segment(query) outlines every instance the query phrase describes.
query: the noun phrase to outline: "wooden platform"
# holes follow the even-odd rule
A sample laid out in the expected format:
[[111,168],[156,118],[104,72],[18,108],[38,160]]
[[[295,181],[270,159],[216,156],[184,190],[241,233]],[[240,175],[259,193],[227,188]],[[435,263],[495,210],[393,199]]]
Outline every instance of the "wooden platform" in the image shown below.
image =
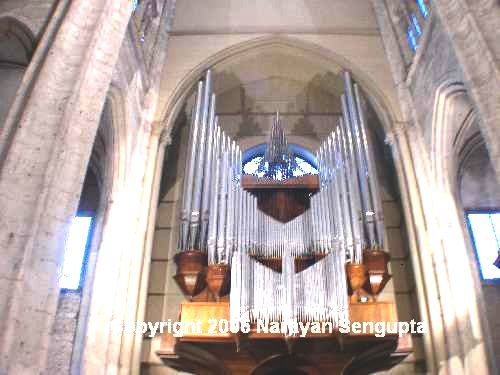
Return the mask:
[[[337,331],[330,333],[309,333],[304,337],[286,337],[282,334],[259,332],[254,325],[248,334],[213,331],[209,330],[214,322],[221,320],[229,320],[229,302],[192,302],[181,304],[180,321],[184,324],[198,324],[201,331],[196,333],[185,332],[183,337],[176,338],[164,332],[160,349],[157,354],[167,366],[180,370],[197,374],[230,375],[312,374],[367,374],[388,369],[401,361],[412,351],[411,338],[407,336],[388,335],[384,337],[375,337],[375,334],[344,334]],[[350,306],[350,322],[398,322],[394,304],[385,302],[372,303],[354,304]]]

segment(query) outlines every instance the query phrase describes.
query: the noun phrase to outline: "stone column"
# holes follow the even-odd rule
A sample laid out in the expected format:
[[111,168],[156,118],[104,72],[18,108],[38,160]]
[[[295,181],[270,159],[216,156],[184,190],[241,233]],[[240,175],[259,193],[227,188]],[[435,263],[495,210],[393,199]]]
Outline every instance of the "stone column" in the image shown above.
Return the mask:
[[481,292],[474,289],[474,271],[467,259],[467,246],[458,222],[459,216],[453,201],[454,196],[445,182],[436,178],[431,167],[432,156],[423,145],[423,138],[420,132],[412,96],[405,82],[406,72],[404,58],[400,52],[391,15],[383,1],[372,0],[400,101],[403,118],[401,124],[393,124],[395,130],[387,136],[391,143],[395,162],[398,172],[400,188],[404,207],[422,317],[429,323],[429,333],[424,336],[428,371],[433,374],[448,374],[469,373],[473,368],[482,373],[493,371],[487,357],[487,346],[485,342],[488,335],[479,319],[481,308]]
[[110,0],[73,0],[52,42],[48,44],[45,59],[18,117],[18,121],[2,153],[5,157],[0,162],[0,205],[1,209],[0,244],[2,255],[0,262],[0,329],[2,333],[0,344],[0,373],[12,375],[45,373],[50,334],[57,306],[59,292],[58,281],[68,227],[77,207],[82,186],[105,97],[132,9],[126,2]]
[[387,136],[392,152],[397,172],[409,243],[410,252],[413,266],[421,317],[428,325],[428,333],[423,337],[425,346],[427,370],[429,374],[437,374],[440,367],[445,365],[447,358],[446,347],[441,308],[439,302],[438,288],[432,258],[427,250],[430,249],[429,241],[423,228],[427,226],[422,205],[415,163],[413,159],[409,141],[411,137],[408,133],[408,129],[412,127],[407,121],[393,125],[393,132]]
[[474,280],[475,276],[467,255],[469,251],[462,236],[456,207],[447,186],[435,181],[430,170],[429,158],[422,143],[422,137],[417,128],[408,123],[396,124],[392,133],[388,135],[398,173],[410,248],[422,318],[426,321],[428,330],[424,337],[428,374],[464,374],[471,373],[473,369],[482,374],[495,373],[487,357],[488,348],[487,339],[480,317],[481,303],[481,294],[475,287]]
[[433,5],[433,12],[436,12],[449,36],[464,75],[469,93],[479,114],[481,130],[489,151],[492,164],[495,169],[499,183],[500,181],[500,66],[500,47],[498,41],[500,37],[500,6],[497,0],[434,0]]
[[[171,144],[172,140],[168,133],[162,132],[159,138],[159,144],[155,158],[154,171],[154,175],[151,182],[152,189],[151,193],[150,202],[147,207],[148,211],[146,216],[147,220],[146,231],[144,241],[144,253],[138,300],[137,313],[137,319],[144,320],[145,315],[150,272],[151,258],[156,221],[161,181],[165,158],[165,153],[167,146]],[[143,344],[143,336],[137,333],[134,338],[134,344],[133,356],[131,360],[131,374],[140,374],[141,353]],[[160,124],[156,127],[160,130]]]

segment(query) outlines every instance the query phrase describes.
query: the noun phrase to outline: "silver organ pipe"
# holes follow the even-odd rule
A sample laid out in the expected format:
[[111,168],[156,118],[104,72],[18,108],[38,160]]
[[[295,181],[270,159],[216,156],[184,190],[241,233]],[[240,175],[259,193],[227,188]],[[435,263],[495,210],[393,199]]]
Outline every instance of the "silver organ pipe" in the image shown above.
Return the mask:
[[[285,223],[276,220],[259,209],[256,197],[243,188],[242,153],[235,141],[231,140],[219,126],[216,110],[216,96],[212,92],[211,73],[209,70],[204,81],[199,83],[193,113],[185,172],[181,216],[179,252],[195,250],[206,253],[209,265],[225,264],[231,267],[230,310],[231,319],[304,320],[327,320],[336,325],[348,316],[348,298],[345,267],[347,262],[362,263],[366,245],[373,247],[382,246],[384,233],[380,198],[374,157],[370,145],[360,92],[348,73],[344,74],[345,94],[341,96],[342,114],[335,128],[317,150],[316,155],[320,186],[319,191],[310,197],[309,210]],[[270,160],[281,165],[292,160],[284,133],[277,117],[265,155]],[[313,259],[306,267],[300,266],[300,259]]]
[[360,142],[363,148],[363,153],[366,160],[367,171],[366,175],[368,182],[373,211],[367,216],[372,216],[376,222],[376,243],[371,245],[380,248],[384,247],[385,231],[383,220],[382,198],[380,193],[377,169],[375,165],[375,159],[368,133],[366,121],[362,104],[362,99],[358,85],[354,83],[354,93],[357,112],[359,116],[361,133],[360,131],[361,138]]
[[220,174],[221,176],[219,184],[218,220],[217,229],[218,227],[217,236],[217,260],[221,263],[227,263],[227,260],[225,252],[226,238],[227,196],[227,191],[228,187],[227,180],[230,151],[229,138],[223,135],[221,162],[221,170]]
[[[351,223],[353,239],[353,261],[357,263],[362,263],[362,257],[363,243],[361,223],[361,206],[359,186],[359,181],[356,168],[356,164],[353,153],[354,148],[352,136],[346,123],[341,120],[339,124],[340,139],[342,140],[342,153],[345,161],[344,166],[346,177],[348,190],[347,194],[349,199]],[[341,99],[345,112],[345,98],[343,95]]]
[[354,240],[352,228],[353,226],[352,221],[351,208],[349,203],[348,188],[348,177],[346,173],[347,166],[343,151],[343,134],[341,130],[341,119],[339,119],[338,126],[334,134],[335,135],[334,142],[334,153],[336,160],[336,180],[339,187],[338,191],[340,196],[342,212],[345,246],[346,251],[351,261],[354,261]]
[[192,116],[193,123],[191,127],[188,146],[188,155],[186,161],[183,189],[183,198],[181,212],[181,230],[179,240],[179,246],[181,251],[191,250],[188,247],[189,225],[189,219],[191,215],[191,206],[193,191],[192,187],[194,178],[196,157],[196,153],[198,141],[199,123],[200,113],[203,105],[202,100],[203,82],[199,82],[198,87],[195,105],[194,116]]
[[229,261],[231,255],[233,244],[234,214],[234,183],[235,165],[236,145],[233,140],[230,145],[227,170],[228,175],[227,176],[227,206],[226,210],[227,214],[226,219],[225,242],[225,250],[226,256],[225,260]]
[[206,170],[205,157],[206,151],[208,122],[211,94],[211,71],[208,69],[206,76],[202,104],[202,112],[199,118],[199,139],[197,139],[196,158],[192,201],[190,223],[190,228],[189,245],[190,249],[199,248],[200,235],[201,203],[203,191],[203,183],[204,171]]
[[[209,216],[207,240],[207,245],[208,261],[211,265],[217,263],[216,251],[217,245],[217,229],[218,207],[218,203],[220,195],[220,177],[221,163],[220,152],[222,136],[220,128],[216,128],[212,158],[213,162],[212,170],[213,178],[210,200],[211,199]],[[217,117],[215,121],[217,124]]]
[[215,114],[216,99],[215,94],[211,94],[210,107],[208,122],[208,130],[206,144],[206,154],[205,169],[203,179],[201,219],[201,226],[200,245],[203,250],[206,251],[208,227],[210,210],[210,206],[212,202],[211,196],[213,193],[214,184],[212,184],[213,172],[214,168],[213,167],[214,150],[217,137],[216,119]]
[[355,161],[356,165],[357,182],[359,186],[362,209],[361,215],[363,215],[363,222],[368,239],[370,245],[376,243],[374,223],[371,217],[373,211],[373,207],[368,185],[366,159],[362,142],[359,115],[355,103],[351,78],[349,72],[343,72],[344,79],[345,99],[345,109],[347,113],[346,124],[350,137],[350,145],[352,157]]

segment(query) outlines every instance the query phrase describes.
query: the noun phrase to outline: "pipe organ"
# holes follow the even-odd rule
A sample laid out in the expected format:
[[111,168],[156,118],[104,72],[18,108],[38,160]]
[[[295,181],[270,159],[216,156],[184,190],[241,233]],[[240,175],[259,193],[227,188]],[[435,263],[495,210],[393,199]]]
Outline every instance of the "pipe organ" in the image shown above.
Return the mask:
[[[220,126],[216,111],[216,97],[212,89],[212,74],[210,69],[198,84],[191,120],[180,217],[176,280],[183,293],[190,301],[182,305],[181,314],[204,314],[208,311],[218,311],[233,324],[243,322],[255,325],[257,321],[299,322],[328,322],[337,330],[340,323],[363,315],[364,307],[377,310],[378,315],[395,320],[394,305],[377,303],[377,297],[390,278],[387,266],[390,257],[384,250],[384,228],[381,198],[377,178],[377,171],[364,111],[365,104],[360,89],[347,71],[343,72],[344,93],[341,97],[342,114],[332,132],[315,152],[318,175],[294,176],[297,168],[294,156],[290,152],[278,113],[275,118],[264,154],[256,176],[243,174],[243,153],[237,143],[228,136]],[[294,332],[286,331],[281,338],[288,343],[294,340]],[[237,353],[242,337],[240,333],[231,337],[237,344]],[[165,354],[161,357],[169,364],[175,363]],[[214,335],[214,341],[228,338]],[[210,337],[202,336],[205,344]]]

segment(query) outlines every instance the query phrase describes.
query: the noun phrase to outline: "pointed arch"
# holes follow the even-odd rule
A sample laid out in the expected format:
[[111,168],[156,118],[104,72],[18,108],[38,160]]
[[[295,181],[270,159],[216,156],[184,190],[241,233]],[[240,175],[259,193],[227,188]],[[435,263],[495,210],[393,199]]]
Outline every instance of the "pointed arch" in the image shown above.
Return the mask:
[[386,133],[390,132],[395,119],[397,110],[391,107],[389,99],[370,76],[354,63],[343,56],[316,44],[288,36],[276,36],[272,35],[256,38],[230,46],[210,56],[184,75],[172,92],[172,93],[160,115],[163,128],[166,133],[170,133],[177,117],[195,84],[201,77],[204,71],[213,66],[238,56],[242,56],[249,52],[260,48],[279,47],[313,56],[323,60],[328,64],[352,71],[354,78],[368,95],[368,100],[376,112]]
[[439,295],[442,302],[441,308],[445,317],[444,329],[448,345],[449,357],[455,357],[457,361],[454,365],[463,367],[466,372],[471,369],[472,357],[484,366],[494,368],[491,349],[491,336],[485,316],[485,308],[479,280],[479,272],[474,257],[474,252],[469,236],[459,195],[458,175],[463,150],[467,148],[470,140],[478,131],[476,116],[465,85],[461,82],[451,81],[442,82],[436,91],[433,110],[429,159],[429,206],[426,210],[429,224],[428,228],[433,248],[432,255],[439,269],[438,280]]
[[13,17],[8,16],[4,17],[0,17],[0,45],[0,64],[7,64],[27,66],[32,56],[36,44],[34,35],[28,27],[24,23]]

